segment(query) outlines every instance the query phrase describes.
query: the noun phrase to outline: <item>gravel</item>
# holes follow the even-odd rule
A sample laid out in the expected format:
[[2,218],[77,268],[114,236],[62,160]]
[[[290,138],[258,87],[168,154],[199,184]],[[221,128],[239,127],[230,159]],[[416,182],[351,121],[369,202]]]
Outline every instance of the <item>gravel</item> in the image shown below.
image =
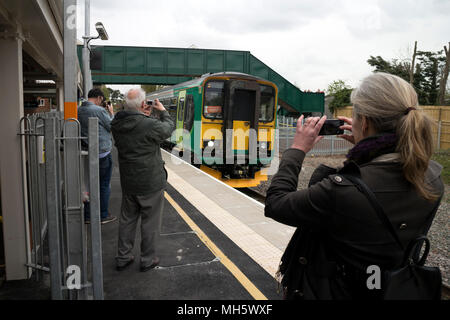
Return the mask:
[[[450,228],[449,224],[450,212],[450,185],[445,185],[445,194],[428,234],[431,244],[431,249],[426,264],[430,266],[439,266],[442,274],[443,283],[450,287],[450,258],[449,250]],[[345,156],[321,156],[317,157],[311,156],[307,156],[304,161],[302,169],[299,178],[298,189],[306,189],[311,176],[316,167],[322,163],[331,167],[338,167],[343,165],[343,161],[345,161]],[[270,175],[268,181],[265,181],[252,189],[265,196],[271,181],[271,177]]]

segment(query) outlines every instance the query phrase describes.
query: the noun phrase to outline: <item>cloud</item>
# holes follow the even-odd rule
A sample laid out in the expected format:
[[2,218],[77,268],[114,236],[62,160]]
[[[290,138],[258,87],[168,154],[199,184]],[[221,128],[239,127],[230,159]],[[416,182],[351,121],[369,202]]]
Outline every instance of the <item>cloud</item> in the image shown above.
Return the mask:
[[349,0],[316,1],[310,0],[282,0],[278,1],[260,0],[230,0],[226,1],[212,0],[179,0],[161,1],[131,0],[125,1],[91,0],[91,34],[94,30],[94,23],[102,20],[110,37],[109,41],[96,40],[91,44],[137,46],[188,47],[194,44],[199,48],[212,49],[244,50],[250,52],[287,79],[305,89],[323,89],[334,80],[343,79],[355,87],[362,78],[372,71],[366,61],[371,55],[380,55],[388,59],[401,55],[409,56],[408,50],[417,39],[421,50],[441,50],[448,40],[450,0],[400,0],[396,1],[382,0],[353,1]]

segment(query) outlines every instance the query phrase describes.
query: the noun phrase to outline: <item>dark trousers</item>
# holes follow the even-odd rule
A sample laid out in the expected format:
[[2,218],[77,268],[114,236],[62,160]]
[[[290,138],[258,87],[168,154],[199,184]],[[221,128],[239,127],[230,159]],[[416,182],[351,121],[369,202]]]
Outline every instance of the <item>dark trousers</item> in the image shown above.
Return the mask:
[[164,190],[160,190],[143,196],[133,195],[122,194],[122,201],[119,228],[118,253],[116,257],[117,266],[123,266],[133,258],[132,251],[136,236],[136,230],[139,218],[141,218],[141,256],[140,263],[142,267],[146,267],[152,264],[154,258],[156,258],[156,247],[160,235],[162,214],[164,203]]
[[[111,190],[110,183],[112,174],[112,170],[113,166],[111,153],[104,157],[99,159],[99,177],[100,197],[100,201],[101,219],[108,217],[109,201]],[[85,216],[85,220],[90,220],[90,209],[89,202],[86,202],[84,206]]]

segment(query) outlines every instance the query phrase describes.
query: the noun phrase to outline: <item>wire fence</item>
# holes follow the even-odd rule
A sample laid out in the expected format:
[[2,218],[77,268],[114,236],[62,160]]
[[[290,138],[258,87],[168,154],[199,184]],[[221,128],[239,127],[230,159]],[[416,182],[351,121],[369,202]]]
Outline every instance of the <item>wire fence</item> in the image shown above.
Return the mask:
[[[321,141],[320,140],[308,154],[321,155],[339,155],[346,154],[353,145],[347,141],[342,139],[335,136],[325,136]],[[279,116],[277,120],[278,135],[277,137],[279,145],[279,152],[281,153],[287,149],[292,145],[296,130],[297,120],[296,118],[281,116]]]

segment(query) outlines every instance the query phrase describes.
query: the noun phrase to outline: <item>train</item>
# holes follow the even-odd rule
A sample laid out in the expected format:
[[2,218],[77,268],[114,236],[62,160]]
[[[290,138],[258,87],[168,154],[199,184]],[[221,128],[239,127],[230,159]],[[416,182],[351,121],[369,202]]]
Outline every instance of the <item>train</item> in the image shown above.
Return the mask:
[[258,77],[242,73],[232,72],[208,73],[198,78],[146,94],[146,100],[151,101],[158,99],[165,106],[177,127],[172,136],[163,144],[184,159],[219,180],[234,188],[243,188],[256,186],[268,178],[263,169],[269,167],[274,156],[275,144],[275,135],[278,98],[278,88],[274,83]]

